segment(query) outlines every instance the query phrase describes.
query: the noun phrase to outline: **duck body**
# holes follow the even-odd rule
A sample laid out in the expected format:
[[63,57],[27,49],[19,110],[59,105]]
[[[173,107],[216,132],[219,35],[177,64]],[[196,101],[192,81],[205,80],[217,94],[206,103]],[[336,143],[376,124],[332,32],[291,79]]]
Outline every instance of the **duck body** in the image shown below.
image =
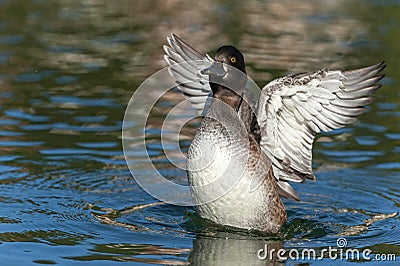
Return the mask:
[[[385,76],[380,73],[386,66],[383,62],[364,68],[343,72],[339,70],[324,70],[279,78],[270,82],[263,87],[257,105],[252,101],[247,88],[248,79],[243,54],[234,46],[223,46],[218,49],[214,59],[197,51],[175,35],[168,38],[169,47],[164,45],[165,59],[170,66],[170,74],[175,79],[177,86],[191,102],[198,113],[205,115],[196,133],[188,151],[187,174],[191,192],[199,215],[216,223],[246,229],[276,234],[287,219],[286,211],[280,197],[284,197],[299,200],[298,195],[291,186],[290,182],[302,183],[308,179],[316,180],[312,170],[312,145],[316,134],[341,128],[355,121],[357,116],[365,112],[365,106],[372,102],[372,94],[382,86],[378,82]],[[210,66],[201,68],[202,63],[212,64]],[[211,105],[205,105],[211,98]]]
[[[270,171],[271,162],[260,149],[258,144],[253,136],[248,134],[238,116],[233,114],[232,116],[225,116],[221,122],[209,117],[204,118],[193,140],[188,152],[188,178],[193,198],[200,216],[211,220],[216,223],[246,229],[250,229],[275,233],[279,231],[280,227],[286,220],[286,214],[285,209],[277,191],[274,178]],[[225,119],[237,125],[236,130],[230,132],[223,125],[229,124]],[[215,112],[213,103],[210,107],[209,112]]]

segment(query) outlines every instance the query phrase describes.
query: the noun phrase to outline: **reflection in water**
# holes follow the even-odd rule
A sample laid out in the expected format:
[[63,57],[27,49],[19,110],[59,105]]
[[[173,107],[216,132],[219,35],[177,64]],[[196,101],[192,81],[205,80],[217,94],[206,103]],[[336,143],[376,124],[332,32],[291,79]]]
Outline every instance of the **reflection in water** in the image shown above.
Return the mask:
[[[365,35],[366,29],[357,17],[349,16],[352,6],[344,1],[324,1],[323,5],[318,1],[298,1],[294,4],[278,1],[261,2],[257,1],[207,1],[200,4],[194,1],[176,1],[160,2],[155,0],[133,3],[128,1],[117,5],[111,5],[106,1],[80,3],[79,1],[57,1],[57,12],[40,12],[40,16],[33,16],[19,22],[19,27],[35,33],[31,38],[35,39],[34,46],[23,54],[38,63],[41,71],[25,73],[27,81],[40,81],[47,77],[43,69],[54,69],[65,71],[57,80],[62,86],[73,82],[76,76],[113,68],[117,62],[126,70],[121,72],[111,71],[108,76],[118,75],[118,79],[131,82],[149,75],[165,64],[160,53],[160,48],[169,32],[174,32],[188,40],[201,50],[208,52],[213,51],[222,44],[232,43],[241,48],[244,53],[256,80],[267,78],[258,70],[273,69],[297,71],[313,70],[325,67],[343,67],[345,57],[348,65],[352,50],[351,45]],[[50,21],[55,20],[59,22],[44,26],[41,25],[43,19]],[[353,57],[353,64],[357,63],[357,58]],[[49,48],[44,51],[40,46]],[[136,16],[144,12],[145,16]],[[11,4],[8,9],[14,10]],[[196,5],[196,9],[190,8]]]
[[189,263],[182,261],[170,259],[162,259],[142,258],[146,256],[151,257],[157,256],[160,257],[178,257],[183,255],[189,251],[186,249],[170,248],[166,248],[143,244],[102,244],[96,246],[92,251],[94,255],[80,256],[72,256],[67,258],[74,261],[95,261],[102,260],[112,262],[110,261],[121,262],[131,262],[152,264],[169,265],[189,265]]
[[279,265],[276,251],[283,248],[283,242],[280,240],[265,240],[259,237],[241,236],[233,233],[219,232],[212,236],[204,236],[198,235],[194,241],[193,246],[193,250],[189,258],[190,262],[195,265],[225,265],[229,264],[234,265]]
[[[262,86],[270,79],[290,72],[314,70],[321,68],[352,68],[387,60],[385,84],[366,114],[354,126],[318,137],[314,152],[314,167],[318,181],[295,186],[303,202],[286,202],[289,218],[278,245],[300,248],[335,246],[338,235],[350,232],[346,237],[350,246],[361,249],[368,247],[375,253],[394,253],[400,257],[399,216],[390,216],[400,208],[400,148],[399,119],[400,105],[398,89],[400,66],[398,61],[400,34],[398,26],[400,7],[395,1],[380,2],[374,1],[268,1],[185,0],[159,1],[108,1],[46,0],[0,1],[0,151],[0,233],[2,263],[24,265],[34,263],[72,264],[82,261],[103,261],[107,265],[124,261],[163,264],[185,264],[192,262],[218,260],[239,261],[243,255],[250,262],[258,263],[253,252],[272,239],[208,225],[206,221],[192,222],[191,209],[157,203],[134,183],[125,164],[121,143],[121,129],[125,108],[133,92],[146,77],[165,66],[162,47],[169,32],[175,32],[200,50],[212,54],[222,44],[235,44],[245,53],[250,76]],[[147,125],[148,151],[157,168],[171,180],[181,184],[186,182],[184,171],[177,169],[166,158],[158,137],[164,116],[177,100],[177,95],[172,93],[165,96],[153,111]],[[183,127],[180,149],[186,152],[198,120]],[[366,222],[380,214],[389,215],[385,220],[377,221],[365,228]],[[137,153],[137,171],[147,174],[138,162],[144,158],[146,150]],[[179,153],[171,152],[173,159],[180,160]]]

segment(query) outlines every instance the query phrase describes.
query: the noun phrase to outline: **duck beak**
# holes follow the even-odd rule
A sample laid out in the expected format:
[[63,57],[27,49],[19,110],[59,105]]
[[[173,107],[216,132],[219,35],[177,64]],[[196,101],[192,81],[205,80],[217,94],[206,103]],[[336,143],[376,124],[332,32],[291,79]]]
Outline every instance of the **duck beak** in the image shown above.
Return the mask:
[[212,76],[221,77],[225,76],[226,72],[223,67],[223,63],[217,62],[213,62],[211,66],[207,68],[200,71],[202,73],[200,74]]

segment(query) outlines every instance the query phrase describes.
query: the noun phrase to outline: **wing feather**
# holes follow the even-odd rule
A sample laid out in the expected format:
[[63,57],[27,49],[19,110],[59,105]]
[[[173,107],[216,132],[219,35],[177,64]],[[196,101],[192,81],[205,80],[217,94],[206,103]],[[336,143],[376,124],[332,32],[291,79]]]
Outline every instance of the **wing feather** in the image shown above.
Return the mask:
[[308,179],[315,179],[312,170],[312,146],[316,133],[323,131],[327,132],[347,125],[356,121],[356,117],[365,112],[365,106],[372,102],[371,95],[382,86],[377,83],[385,76],[380,74],[385,67],[386,63],[382,62],[365,68],[342,72],[338,70],[334,71],[322,70],[314,73],[297,75],[282,78],[272,81],[263,88],[258,106],[257,115],[261,130],[261,148],[269,157],[273,164],[273,168],[280,195],[298,199],[296,194],[287,181],[302,182]]
[[207,61],[211,63],[214,60],[207,54],[203,55],[173,33],[167,39],[168,45],[164,45],[163,48],[165,52],[164,58],[168,65],[170,66],[168,70],[170,74],[175,81],[178,89],[182,91],[192,104],[198,114],[204,114],[209,105],[212,92],[208,80],[208,76],[200,74],[200,70],[205,67],[204,62]]

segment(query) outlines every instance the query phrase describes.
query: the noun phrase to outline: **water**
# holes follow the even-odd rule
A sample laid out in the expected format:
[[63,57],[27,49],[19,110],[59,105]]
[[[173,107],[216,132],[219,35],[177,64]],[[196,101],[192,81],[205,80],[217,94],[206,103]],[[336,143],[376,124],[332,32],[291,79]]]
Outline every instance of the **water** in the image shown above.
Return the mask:
[[[319,251],[330,246],[335,248],[339,235],[346,238],[348,248],[371,249],[374,254],[394,254],[400,259],[400,229],[399,216],[390,214],[399,211],[400,201],[400,116],[399,87],[400,75],[399,23],[400,6],[398,1],[312,1],[249,1],[245,4],[239,1],[138,1],[51,1],[45,0],[0,1],[0,256],[3,265],[55,264],[74,265],[89,263],[100,265],[119,265],[123,262],[148,264],[229,263],[262,263],[255,253],[267,243],[269,248],[313,248]],[[159,203],[139,187],[131,177],[123,156],[121,141],[121,127],[126,106],[136,87],[149,76],[164,66],[162,46],[169,32],[175,32],[202,51],[212,53],[220,45],[230,43],[237,45],[245,53],[249,75],[261,85],[274,77],[297,71],[309,71],[321,68],[354,68],[386,60],[388,67],[385,71],[384,88],[377,93],[375,101],[357,123],[345,129],[319,136],[314,146],[314,168],[318,181],[295,185],[302,202],[285,201],[289,219],[280,236],[269,237],[217,226],[199,218],[192,208]],[[185,173],[166,161],[158,137],[163,117],[175,103],[173,97],[165,97],[153,112],[148,127],[148,151],[157,168],[175,182],[185,183]],[[186,127],[180,148],[186,151],[196,128]],[[311,264],[340,265],[346,261],[327,259],[307,262]],[[148,169],[139,167],[145,153],[137,153],[138,171],[145,173]],[[301,261],[287,260],[286,264],[293,265]]]

